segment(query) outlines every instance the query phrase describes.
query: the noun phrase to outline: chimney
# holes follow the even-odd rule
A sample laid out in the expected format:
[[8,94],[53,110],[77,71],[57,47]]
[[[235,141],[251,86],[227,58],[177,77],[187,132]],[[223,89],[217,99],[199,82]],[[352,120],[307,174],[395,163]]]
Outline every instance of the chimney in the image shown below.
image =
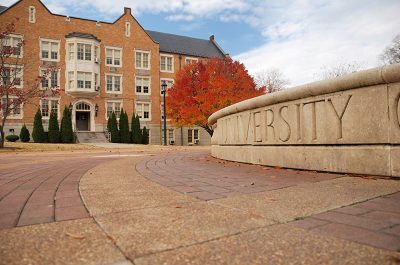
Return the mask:
[[131,8],[125,7],[124,8],[124,14],[131,15]]
[[214,41],[215,38],[214,35],[212,35],[209,37],[210,41]]

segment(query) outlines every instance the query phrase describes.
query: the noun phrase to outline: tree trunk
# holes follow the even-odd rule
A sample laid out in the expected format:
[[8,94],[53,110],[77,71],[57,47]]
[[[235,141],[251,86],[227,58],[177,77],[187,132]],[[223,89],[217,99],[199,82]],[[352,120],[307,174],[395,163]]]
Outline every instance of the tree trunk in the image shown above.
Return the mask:
[[209,133],[212,138],[213,135],[213,129],[208,126],[203,126],[205,125],[198,124],[198,126],[202,127],[204,129]]
[[4,143],[5,139],[4,134],[3,126],[0,126],[0,139],[1,137],[0,145],[0,149],[3,148],[4,148]]

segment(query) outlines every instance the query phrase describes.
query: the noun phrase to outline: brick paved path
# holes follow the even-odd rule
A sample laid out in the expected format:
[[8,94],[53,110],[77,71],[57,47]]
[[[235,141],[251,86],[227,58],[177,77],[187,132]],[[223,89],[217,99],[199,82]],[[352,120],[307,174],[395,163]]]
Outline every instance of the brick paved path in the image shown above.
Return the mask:
[[89,217],[87,211],[80,197],[78,188],[79,180],[86,171],[100,163],[105,161],[105,159],[83,158],[85,157],[77,158],[77,155],[71,155],[72,158],[52,157],[40,157],[38,162],[36,156],[9,156],[0,158],[0,174],[0,229],[8,228],[16,226],[20,226]]
[[202,152],[184,153],[177,153],[173,154],[156,156],[149,160],[145,160],[137,164],[136,168],[139,173],[145,177],[164,186],[168,187],[179,192],[184,193],[202,200],[210,200],[238,195],[265,191],[279,189],[304,183],[318,182],[340,177],[344,175],[336,174],[319,173],[310,171],[291,170],[230,162],[216,159],[210,156],[209,152],[203,151]]
[[305,219],[293,222],[291,224],[304,229],[310,230],[316,233],[330,235],[344,239],[354,241],[372,246],[389,250],[400,251],[400,192],[394,194],[374,199],[364,202],[345,207],[319,214],[317,214]]

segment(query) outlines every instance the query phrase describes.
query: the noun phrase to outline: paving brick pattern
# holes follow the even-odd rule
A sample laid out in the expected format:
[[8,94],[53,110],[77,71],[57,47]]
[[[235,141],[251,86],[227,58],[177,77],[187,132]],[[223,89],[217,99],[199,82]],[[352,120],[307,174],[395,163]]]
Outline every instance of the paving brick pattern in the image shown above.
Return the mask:
[[79,181],[82,175],[89,169],[106,160],[72,156],[72,159],[58,160],[51,160],[47,161],[44,159],[38,162],[30,164],[29,162],[36,158],[31,156],[24,157],[15,157],[11,160],[8,158],[0,159],[0,165],[9,163],[6,168],[0,169],[0,229],[43,223],[58,221],[75,219],[88,217],[88,213],[81,199],[78,188]]
[[166,155],[159,155],[147,160],[144,160],[137,164],[136,169],[143,176],[151,180],[176,191],[187,194],[202,200],[210,200],[232,196],[266,191],[271,190],[279,189],[304,183],[318,182],[344,176],[339,174],[332,174],[309,171],[292,170],[231,162],[216,159],[210,156],[209,152],[203,152],[183,153],[174,153]]
[[397,193],[341,208],[323,213],[317,214],[307,218],[290,223],[295,226],[321,234],[329,235],[379,248],[395,251],[400,251],[400,192]]

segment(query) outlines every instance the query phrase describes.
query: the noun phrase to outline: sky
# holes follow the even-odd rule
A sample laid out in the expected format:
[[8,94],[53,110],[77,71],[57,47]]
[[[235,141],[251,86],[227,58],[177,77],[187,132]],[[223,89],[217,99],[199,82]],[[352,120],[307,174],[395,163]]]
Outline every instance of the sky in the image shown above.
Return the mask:
[[[250,74],[273,68],[279,69],[290,82],[290,86],[316,81],[324,69],[347,63],[357,64],[364,68],[380,66],[379,56],[385,48],[400,31],[400,0],[150,0],[68,0],[42,0],[53,13],[112,22],[122,14],[124,6],[132,8],[133,15],[145,29],[206,39],[213,34],[222,48],[236,60],[244,63]],[[10,6],[14,0],[0,0],[0,5]]]

